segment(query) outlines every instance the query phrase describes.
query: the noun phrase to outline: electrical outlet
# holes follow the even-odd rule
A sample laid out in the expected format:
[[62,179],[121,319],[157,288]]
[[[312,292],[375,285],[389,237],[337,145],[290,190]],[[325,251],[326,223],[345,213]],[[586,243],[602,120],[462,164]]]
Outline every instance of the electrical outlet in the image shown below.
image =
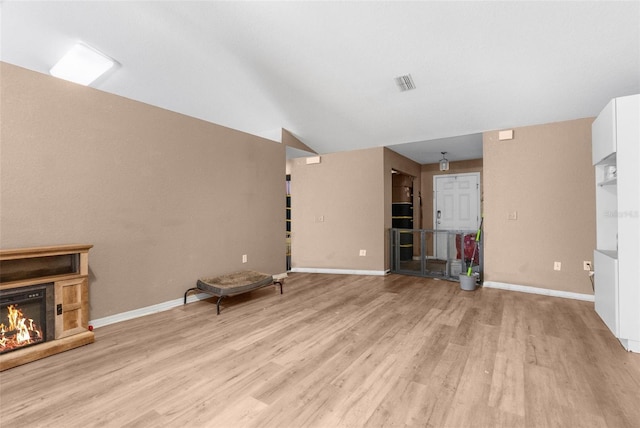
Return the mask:
[[561,262],[556,261],[555,263],[554,261],[554,270],[557,271],[561,271]]
[[583,261],[583,270],[587,271],[591,271],[592,266],[592,262],[590,261]]
[[359,256],[366,256],[366,251],[365,249],[361,249],[359,252]]
[[517,220],[518,216],[518,215],[517,211],[510,211],[512,212],[508,212],[508,220]]
[[248,259],[247,255],[245,254],[243,255],[242,256],[242,263],[247,263]]

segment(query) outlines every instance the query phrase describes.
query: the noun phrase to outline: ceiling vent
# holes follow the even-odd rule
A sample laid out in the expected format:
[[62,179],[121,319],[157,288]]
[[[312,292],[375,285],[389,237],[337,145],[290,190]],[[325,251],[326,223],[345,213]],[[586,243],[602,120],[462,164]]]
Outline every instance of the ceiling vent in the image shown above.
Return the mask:
[[401,92],[402,91],[406,91],[411,90],[416,88],[415,84],[410,74],[405,75],[401,76],[395,78],[397,84]]

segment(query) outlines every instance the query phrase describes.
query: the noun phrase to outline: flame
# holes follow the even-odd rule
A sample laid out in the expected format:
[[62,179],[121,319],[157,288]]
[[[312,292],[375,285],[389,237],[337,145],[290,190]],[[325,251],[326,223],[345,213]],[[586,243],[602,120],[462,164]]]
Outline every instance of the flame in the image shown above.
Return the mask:
[[4,323],[0,323],[0,353],[30,344],[41,341],[43,337],[42,331],[32,319],[25,318],[21,310],[15,305],[7,305],[8,315],[8,327]]

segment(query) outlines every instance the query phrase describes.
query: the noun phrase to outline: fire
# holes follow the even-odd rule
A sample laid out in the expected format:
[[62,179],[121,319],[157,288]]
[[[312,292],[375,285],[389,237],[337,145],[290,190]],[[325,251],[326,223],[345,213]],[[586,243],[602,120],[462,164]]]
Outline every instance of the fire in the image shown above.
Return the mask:
[[15,305],[8,305],[8,327],[4,323],[0,323],[0,352],[4,352],[34,343],[42,340],[43,336],[41,329],[34,323],[32,319],[25,318],[21,310]]

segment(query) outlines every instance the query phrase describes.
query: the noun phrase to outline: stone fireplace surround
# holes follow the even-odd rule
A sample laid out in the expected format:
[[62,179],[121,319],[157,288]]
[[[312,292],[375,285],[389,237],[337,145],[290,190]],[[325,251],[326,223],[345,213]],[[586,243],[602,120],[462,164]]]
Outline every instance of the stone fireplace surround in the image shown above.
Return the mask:
[[[54,316],[52,325],[46,327],[55,333],[49,335],[46,341],[0,354],[0,371],[94,342],[94,333],[88,330],[88,293],[89,289],[88,276],[88,253],[93,245],[62,245],[56,246],[0,250],[0,292],[17,291],[22,288],[26,289],[35,285],[53,283]],[[46,324],[52,324],[50,319]]]

